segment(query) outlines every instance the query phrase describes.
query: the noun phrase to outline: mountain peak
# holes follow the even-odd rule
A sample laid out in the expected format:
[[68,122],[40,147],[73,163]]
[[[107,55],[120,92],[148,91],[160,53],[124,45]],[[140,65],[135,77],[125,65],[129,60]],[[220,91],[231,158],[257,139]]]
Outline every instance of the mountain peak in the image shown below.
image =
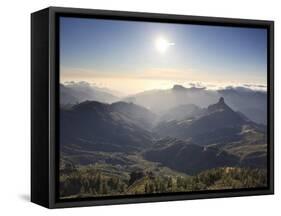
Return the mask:
[[221,104],[225,104],[223,96],[222,98],[221,96],[218,103]]
[[180,90],[178,91],[185,90],[187,89],[185,87],[181,85],[175,84],[172,89],[175,90]]
[[212,112],[216,111],[220,111],[231,110],[231,109],[225,102],[223,97],[220,97],[218,102],[215,104],[211,104],[213,105],[208,106],[208,111]]
[[109,104],[103,103],[96,101],[91,101],[87,100],[83,102],[77,104],[72,107],[73,110],[81,110],[79,111],[84,110],[84,111],[86,110],[90,111],[97,110],[103,110],[108,108],[109,106]]

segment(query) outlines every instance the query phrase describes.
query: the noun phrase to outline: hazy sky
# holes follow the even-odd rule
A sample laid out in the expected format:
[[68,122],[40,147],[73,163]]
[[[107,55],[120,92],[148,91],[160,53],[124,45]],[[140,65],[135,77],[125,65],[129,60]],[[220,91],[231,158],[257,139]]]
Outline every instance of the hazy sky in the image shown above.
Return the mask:
[[170,88],[174,83],[182,84],[192,82],[201,82],[221,84],[266,84],[267,64],[267,35],[265,29],[222,27],[195,25],[124,21],[78,18],[60,18],[60,62],[61,82],[70,81],[86,81],[102,87],[107,87],[127,93],[134,93],[145,90],[159,88]]

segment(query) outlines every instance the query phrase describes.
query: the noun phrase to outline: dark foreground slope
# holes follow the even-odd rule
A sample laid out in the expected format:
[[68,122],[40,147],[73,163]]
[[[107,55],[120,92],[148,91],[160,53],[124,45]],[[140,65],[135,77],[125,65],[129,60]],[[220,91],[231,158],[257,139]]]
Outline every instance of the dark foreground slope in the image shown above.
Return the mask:
[[144,153],[144,157],[148,160],[159,162],[164,165],[172,169],[192,175],[196,174],[204,170],[210,169],[218,167],[231,167],[239,165],[239,157],[238,157],[227,152],[219,149],[216,147],[205,147],[193,144],[193,143],[183,141],[172,138],[167,138],[158,141],[155,147],[149,150]]
[[126,178],[121,178],[113,174],[105,173],[100,168],[86,167],[76,169],[72,169],[62,172],[60,178],[60,196],[62,199],[105,196],[116,196],[142,194],[172,193],[177,192],[207,191],[210,190],[235,189],[248,188],[257,188],[266,187],[267,184],[266,171],[257,169],[234,168],[230,167],[213,169],[202,172],[194,176],[180,176],[166,175],[156,176],[149,172],[132,174]]

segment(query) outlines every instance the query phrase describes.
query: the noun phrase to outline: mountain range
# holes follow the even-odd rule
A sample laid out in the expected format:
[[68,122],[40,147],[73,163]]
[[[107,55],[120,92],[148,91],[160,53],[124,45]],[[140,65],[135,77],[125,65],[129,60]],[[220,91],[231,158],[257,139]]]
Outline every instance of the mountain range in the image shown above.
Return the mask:
[[99,88],[89,84],[90,83],[84,82],[80,82],[78,83],[74,82],[70,82],[65,84],[60,84],[60,102],[62,106],[72,105],[88,100],[99,101],[107,103],[111,103],[119,100],[119,96],[116,96],[117,93],[108,89],[104,88]]
[[189,117],[183,118],[179,120],[175,120],[166,122],[166,121],[160,123],[154,128],[154,132],[158,134],[167,136],[175,137],[182,140],[191,139],[198,144],[202,145],[206,145],[215,143],[218,144],[226,142],[232,142],[237,141],[241,139],[241,135],[240,133],[243,127],[247,126],[253,129],[261,132],[265,132],[265,127],[261,125],[255,123],[250,120],[246,117],[240,113],[233,110],[224,102],[224,98],[221,97],[218,103],[210,105],[205,110],[197,111],[199,114]]
[[164,90],[155,90],[147,91],[137,94],[131,96],[124,99],[126,101],[134,103],[148,108],[152,111],[156,113],[162,113],[166,112],[171,109],[177,107],[181,105],[191,104],[195,105],[199,107],[206,107],[211,104],[215,103],[220,97],[224,97],[228,102],[234,111],[239,111],[245,115],[251,120],[257,123],[267,124],[267,96],[266,92],[262,91],[256,91],[249,88],[241,87],[229,87],[219,90],[210,90],[203,87],[194,87],[186,88],[180,85],[174,85],[173,88]]
[[63,149],[76,147],[83,150],[120,152],[131,152],[143,149],[152,144],[152,134],[145,128],[149,127],[154,116],[150,111],[133,104],[121,102],[110,104],[106,104],[94,101],[86,101],[72,107],[71,109],[62,109],[60,113],[60,130],[61,138],[60,142]]
[[[204,170],[224,166],[250,167],[265,168],[267,151],[266,144],[266,127],[251,120],[239,111],[234,111],[226,102],[222,96],[218,101],[203,108],[193,104],[182,104],[158,113],[152,112],[152,110],[134,103],[121,101],[109,104],[95,101],[85,101],[68,108],[61,107],[60,118],[60,146],[63,157],[74,161],[78,164],[84,162],[83,158],[93,155],[97,158],[101,158],[99,162],[112,161],[123,167],[128,165],[132,159],[136,157],[141,161],[150,161],[180,172],[192,175]],[[121,159],[114,158],[116,153],[123,155],[122,164],[117,161]],[[178,86],[172,91],[187,91],[184,87]],[[103,152],[111,153],[110,159],[106,159]],[[191,91],[203,91],[197,89]]]
[[[244,115],[249,119],[257,123],[267,125],[267,93],[263,91],[254,90],[248,87],[228,87],[217,90],[211,90],[204,87],[193,87],[187,88],[180,85],[174,85],[171,89],[159,90],[149,90],[125,97],[119,92],[111,90],[107,88],[100,88],[94,85],[92,85],[86,82],[69,82],[60,85],[60,98],[61,106],[65,106],[69,107],[87,100],[94,101],[98,101],[104,103],[111,103],[119,101],[131,102],[135,104],[139,105],[148,109],[156,114],[163,116],[163,120],[170,120],[169,113],[166,117],[162,114],[168,113],[173,109],[179,109],[176,111],[181,112],[181,108],[183,111],[187,111],[185,115],[189,115],[187,109],[195,109],[194,105],[199,108],[207,107],[208,105],[216,103],[220,97],[224,97],[228,104],[233,110],[238,111]],[[181,114],[179,113],[179,118],[181,118]]]

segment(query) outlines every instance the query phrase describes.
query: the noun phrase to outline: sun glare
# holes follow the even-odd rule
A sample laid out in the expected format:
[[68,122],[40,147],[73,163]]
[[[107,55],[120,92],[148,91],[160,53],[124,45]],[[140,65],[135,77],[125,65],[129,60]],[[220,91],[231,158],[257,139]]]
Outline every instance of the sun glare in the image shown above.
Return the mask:
[[160,53],[165,53],[169,47],[174,45],[174,43],[172,43],[166,39],[162,37],[158,37],[160,38],[157,38],[155,44],[156,50]]

